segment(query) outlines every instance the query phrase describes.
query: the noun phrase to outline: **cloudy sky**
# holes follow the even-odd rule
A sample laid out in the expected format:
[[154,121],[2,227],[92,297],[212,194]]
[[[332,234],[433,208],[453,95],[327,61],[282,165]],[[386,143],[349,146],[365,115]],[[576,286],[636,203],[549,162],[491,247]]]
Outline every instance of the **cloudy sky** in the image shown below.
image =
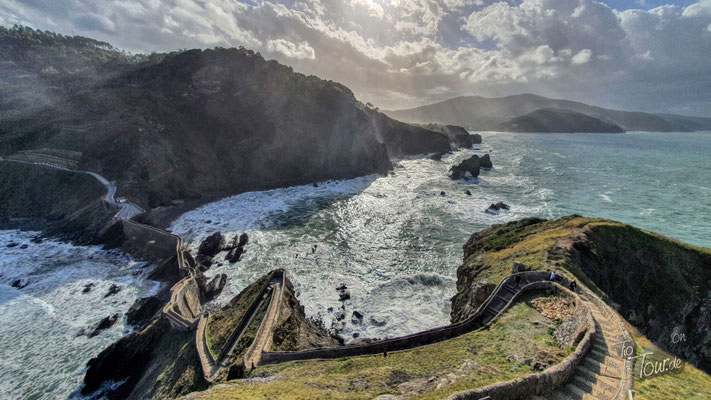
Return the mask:
[[387,109],[407,108],[462,95],[498,96],[528,92],[624,109],[711,116],[711,0],[521,0],[499,1],[475,0],[240,0],[3,0],[0,4],[0,25],[20,24],[62,33],[82,35],[108,41],[117,47],[134,52],[165,51],[173,49],[245,46],[291,66],[297,71],[339,81],[352,89],[360,99]]

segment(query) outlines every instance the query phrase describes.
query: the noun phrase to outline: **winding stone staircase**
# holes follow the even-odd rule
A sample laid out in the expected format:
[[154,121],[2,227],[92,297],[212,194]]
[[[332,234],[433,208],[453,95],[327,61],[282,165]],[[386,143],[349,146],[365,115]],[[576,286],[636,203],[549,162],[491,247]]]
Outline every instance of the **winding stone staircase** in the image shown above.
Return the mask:
[[633,382],[633,362],[619,355],[620,346],[624,343],[634,345],[620,318],[612,309],[593,294],[586,289],[582,297],[591,311],[595,326],[595,331],[591,348],[577,366],[571,379],[563,385],[554,389],[549,393],[542,395],[530,395],[524,400],[622,400],[626,399]]

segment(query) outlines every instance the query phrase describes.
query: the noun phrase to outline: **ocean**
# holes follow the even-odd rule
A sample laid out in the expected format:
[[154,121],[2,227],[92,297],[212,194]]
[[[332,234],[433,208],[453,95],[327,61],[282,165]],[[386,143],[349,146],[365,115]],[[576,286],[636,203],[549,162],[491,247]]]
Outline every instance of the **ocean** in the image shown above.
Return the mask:
[[[393,337],[449,323],[450,299],[455,292],[456,269],[462,262],[462,247],[471,234],[489,226],[531,216],[555,218],[571,214],[609,218],[644,228],[696,245],[711,247],[711,133],[652,133],[635,132],[624,134],[533,134],[483,133],[483,144],[444,157],[440,163],[421,156],[398,160],[393,174],[321,183],[316,189],[310,185],[243,194],[220,200],[184,214],[171,225],[173,232],[183,237],[195,250],[204,237],[218,230],[230,236],[246,231],[251,237],[244,260],[232,265],[218,258],[224,265],[210,269],[209,274],[225,273],[230,277],[228,289],[216,300],[223,304],[258,277],[275,268],[286,269],[309,316],[340,330],[347,340],[366,337]],[[470,181],[451,181],[446,174],[450,166],[472,155],[489,153],[495,167]],[[495,216],[483,212],[490,204],[502,201],[512,208]],[[345,283],[352,298],[342,305],[336,288]],[[352,310],[364,314],[363,323],[350,323]],[[348,318],[342,322],[336,321],[335,315],[343,305]]]
[[[372,176],[237,195],[207,204],[176,219],[170,229],[195,250],[203,238],[219,230],[229,238],[246,231],[251,238],[242,261],[232,264],[223,260],[223,252],[207,275],[226,273],[230,278],[216,305],[223,304],[260,276],[274,268],[285,268],[309,317],[320,320],[328,327],[340,328],[345,338],[398,336],[449,323],[450,297],[455,294],[456,269],[462,262],[462,246],[471,234],[492,225],[530,216],[555,218],[574,213],[618,220],[699,246],[711,247],[711,133],[655,133],[633,132],[624,134],[538,134],[482,133],[484,143],[471,150],[456,151],[437,163],[424,156],[396,160],[393,175]],[[49,399],[67,397],[81,386],[86,361],[131,329],[123,321],[92,339],[76,335],[78,330],[116,312],[125,312],[135,299],[156,291],[157,285],[132,274],[143,264],[119,253],[51,241],[32,244],[33,232],[0,231],[0,398]],[[467,182],[447,179],[448,167],[474,154],[491,156],[494,168]],[[512,209],[493,215],[483,213],[490,203],[505,201]],[[352,297],[342,304],[336,287],[346,284]],[[124,287],[117,295],[104,299],[105,292],[112,282]],[[10,286],[15,279],[29,280],[30,284],[21,290]],[[334,315],[343,305],[348,317],[339,324]],[[27,249],[5,247],[11,241],[30,244]],[[364,315],[362,323],[351,322],[352,310]],[[80,292],[89,281],[97,285],[88,295]]]

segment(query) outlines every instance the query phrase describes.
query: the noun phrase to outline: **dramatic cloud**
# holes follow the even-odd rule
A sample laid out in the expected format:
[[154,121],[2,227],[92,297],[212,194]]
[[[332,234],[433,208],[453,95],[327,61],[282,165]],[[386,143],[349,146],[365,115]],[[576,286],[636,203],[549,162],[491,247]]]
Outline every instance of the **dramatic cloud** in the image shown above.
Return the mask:
[[267,41],[267,49],[272,52],[277,52],[282,54],[285,56],[298,59],[315,59],[315,50],[306,42],[302,42],[298,44],[282,39],[277,39]]
[[604,106],[705,115],[711,114],[711,0],[702,0],[690,6],[667,5],[651,9],[616,10],[595,0],[530,0],[508,1],[460,0],[259,0],[108,0],[100,2],[88,0],[6,0],[0,3],[0,24],[22,24],[66,34],[79,34],[105,40],[128,51],[143,52],[222,46],[246,46],[294,67],[298,71],[342,82],[353,89],[358,97],[385,108],[408,107],[468,94],[494,96],[530,92],[600,104]]

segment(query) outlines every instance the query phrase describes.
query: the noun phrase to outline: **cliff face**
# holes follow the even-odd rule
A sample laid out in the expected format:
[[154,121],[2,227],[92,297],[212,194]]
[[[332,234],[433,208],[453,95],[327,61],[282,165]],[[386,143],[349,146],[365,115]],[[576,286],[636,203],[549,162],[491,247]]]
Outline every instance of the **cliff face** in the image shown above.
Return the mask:
[[336,336],[330,334],[322,326],[306,317],[303,306],[296,297],[293,286],[288,279],[285,281],[284,296],[278,318],[273,329],[273,333],[271,351],[296,351],[322,347],[336,347],[343,344]]
[[[464,247],[465,261],[458,269],[457,295],[452,298],[452,322],[460,321],[475,311],[502,279],[511,274],[515,262],[530,270],[554,270],[572,277],[589,287],[614,306],[623,317],[643,334],[664,349],[686,360],[707,372],[711,371],[711,339],[708,334],[711,329],[711,320],[707,311],[711,304],[711,250],[692,246],[646,231],[612,221],[571,216],[555,221],[549,221],[533,218],[495,226],[473,235]],[[675,342],[682,334],[685,340]]]
[[[291,68],[244,49],[193,50],[145,57],[126,57],[106,44],[87,39],[50,36],[43,33],[1,30],[0,35],[0,52],[7,55],[3,65],[12,66],[0,75],[0,104],[8,105],[0,114],[0,155],[42,147],[80,152],[79,168],[97,172],[118,183],[119,195],[127,195],[145,208],[171,204],[171,200],[195,198],[205,194],[221,195],[335,178],[346,178],[387,171],[391,166],[389,157],[449,150],[450,145],[445,135],[396,121],[360,103],[349,89],[337,83],[293,72]],[[35,92],[39,87],[49,94],[40,101],[31,101],[22,93]],[[63,52],[80,54],[79,61],[50,55]]]
[[[102,393],[110,399],[176,398],[191,392],[205,389],[210,385],[205,379],[196,346],[195,329],[187,331],[176,331],[160,313],[141,330],[123,337],[89,361],[83,394],[95,393],[107,381],[125,382]],[[302,306],[294,295],[292,283],[286,278],[279,316],[273,328],[272,348],[280,350],[296,351],[320,346],[331,347],[339,345],[339,341],[316,323],[306,318]],[[239,324],[245,311],[255,299],[260,290],[269,279],[269,275],[265,275],[247,287],[218,312],[212,314],[208,329],[209,343],[218,354],[221,347]],[[259,325],[262,320],[256,320],[254,325]]]
[[0,227],[23,227],[16,224],[13,219],[25,219],[40,220],[46,222],[47,233],[56,234],[81,243],[93,243],[99,240],[101,230],[110,220],[117,210],[113,209],[104,202],[105,188],[93,178],[88,175],[36,167],[29,165],[7,162],[0,162]]

